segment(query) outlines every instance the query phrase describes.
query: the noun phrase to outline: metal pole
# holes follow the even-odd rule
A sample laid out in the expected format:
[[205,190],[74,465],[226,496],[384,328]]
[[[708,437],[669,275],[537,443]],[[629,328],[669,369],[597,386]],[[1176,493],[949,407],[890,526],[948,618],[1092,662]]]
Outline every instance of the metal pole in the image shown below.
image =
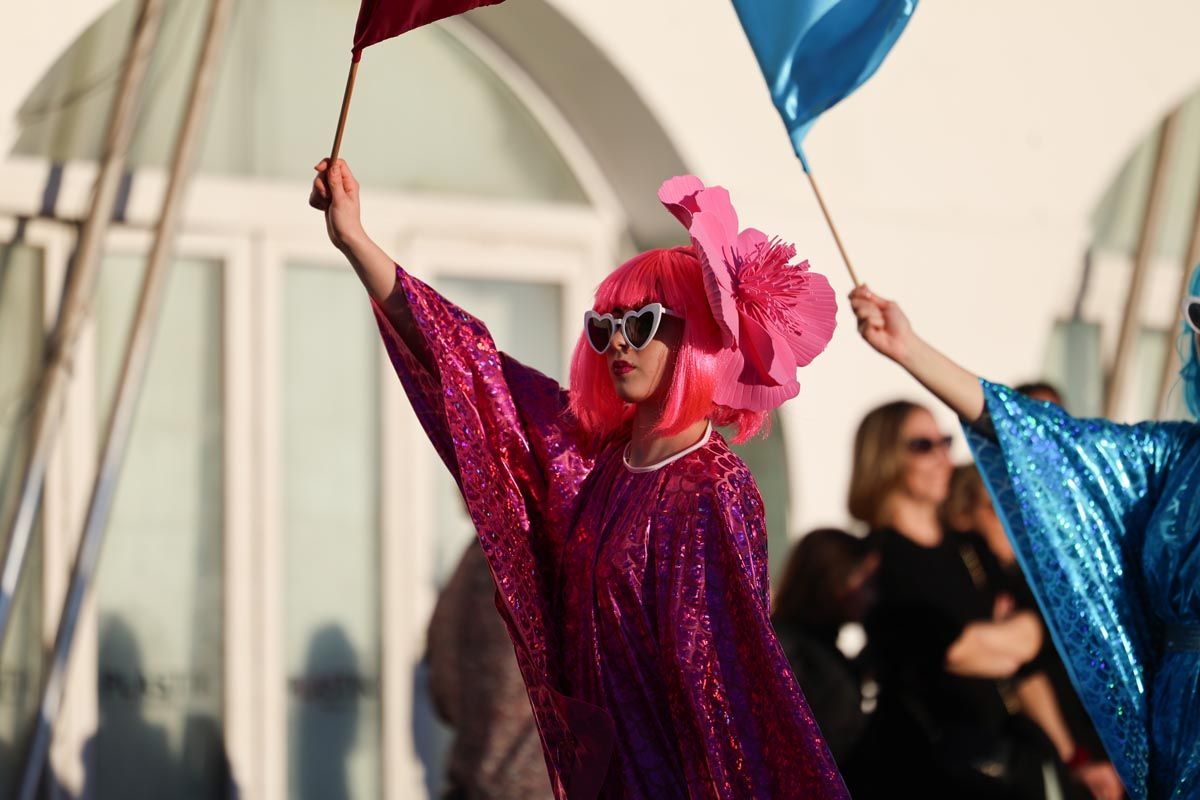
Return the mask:
[[80,611],[94,573],[121,466],[124,457],[170,271],[170,259],[181,213],[184,191],[190,177],[219,66],[219,59],[234,4],[233,0],[212,0],[207,27],[192,84],[190,98],[176,144],[168,183],[119,380],[116,397],[103,442],[96,478],[79,542],[63,612],[58,625],[50,667],[42,689],[41,707],[21,777],[19,800],[34,800],[37,791],[51,738],[53,724],[61,708],[68,661]]
[[1155,161],[1126,300],[1117,348],[1107,388],[1104,407],[1105,416],[1111,418],[1116,416],[1120,403],[1123,388],[1140,328],[1140,308],[1149,267],[1157,240],[1164,190],[1167,180],[1169,161],[1178,126],[1179,114],[1176,109],[1164,121],[1159,131]]
[[134,131],[146,74],[161,25],[164,0],[142,0],[114,103],[88,214],[81,230],[71,270],[68,274],[56,326],[49,341],[33,413],[30,446],[19,485],[17,505],[8,530],[0,573],[0,646],[3,643],[42,492],[48,460],[56,437],[78,337],[88,317],[99,262]]
[[[1200,261],[1200,187],[1198,187],[1189,244],[1185,251],[1174,319],[1178,323],[1181,318],[1183,301],[1189,294],[1190,277],[1193,269]],[[1173,346],[1175,339],[1175,329],[1169,330],[1169,342],[1173,344],[1167,348],[1167,355],[1164,361],[1156,407],[1160,416],[1166,412],[1166,402],[1172,388],[1175,384],[1181,366],[1180,355],[1177,347]]]

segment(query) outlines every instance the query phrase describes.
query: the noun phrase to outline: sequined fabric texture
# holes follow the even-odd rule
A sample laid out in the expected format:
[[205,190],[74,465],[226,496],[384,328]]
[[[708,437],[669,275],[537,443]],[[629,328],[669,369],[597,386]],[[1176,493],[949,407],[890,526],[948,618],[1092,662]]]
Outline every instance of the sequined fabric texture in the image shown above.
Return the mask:
[[631,473],[620,458],[624,442],[613,441],[589,451],[567,411],[566,395],[555,382],[498,352],[484,325],[399,268],[397,273],[436,369],[427,371],[405,345],[377,305],[375,311],[389,355],[426,432],[460,486],[497,585],[497,605],[512,638],[539,729],[553,789],[557,798],[848,798],[845,787],[770,627],[765,528],[761,499],[747,469],[715,433],[702,448],[655,472]]
[[1167,626],[1200,624],[1200,426],[1183,422],[1122,425],[1103,420],[1076,420],[1054,405],[1025,398],[1010,389],[984,381],[985,422],[966,429],[972,448],[1019,558],[1042,607],[1055,642],[1131,799],[1200,798],[1200,652],[1166,652],[1163,640]]

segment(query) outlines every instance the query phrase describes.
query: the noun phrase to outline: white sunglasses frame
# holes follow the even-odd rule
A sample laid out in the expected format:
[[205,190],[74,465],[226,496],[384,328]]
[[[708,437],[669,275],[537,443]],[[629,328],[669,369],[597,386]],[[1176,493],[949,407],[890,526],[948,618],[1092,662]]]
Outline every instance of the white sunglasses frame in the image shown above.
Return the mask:
[[[636,351],[641,351],[653,341],[659,329],[663,316],[671,316],[681,320],[683,317],[660,304],[655,302],[646,305],[638,309],[626,311],[619,319],[610,313],[600,314],[591,309],[584,313],[584,336],[590,348],[598,354],[603,355],[611,348],[613,338],[619,330],[630,348]],[[654,318],[651,330],[644,343],[640,346],[635,345],[628,337],[625,332],[625,324],[631,318],[639,317],[648,311],[654,312]],[[588,334],[588,326],[593,320],[598,321],[608,320],[612,324],[612,328],[608,342],[603,349],[596,348]]]
[[1192,318],[1189,312],[1189,308],[1194,304],[1200,304],[1200,295],[1190,295],[1184,299],[1181,305],[1181,310],[1184,321],[1196,334],[1200,334],[1200,327]]

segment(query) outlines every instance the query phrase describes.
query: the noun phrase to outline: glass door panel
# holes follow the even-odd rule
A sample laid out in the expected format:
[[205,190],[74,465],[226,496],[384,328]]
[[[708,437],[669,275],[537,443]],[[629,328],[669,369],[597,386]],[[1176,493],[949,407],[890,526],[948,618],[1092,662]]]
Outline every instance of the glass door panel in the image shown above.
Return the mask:
[[[223,741],[223,498],[222,275],[220,262],[186,257],[176,260],[158,328],[125,462],[122,467],[99,567],[96,590],[99,630],[98,694],[101,723],[85,757],[92,797],[109,800],[138,797],[217,798],[227,796],[228,770]],[[144,270],[143,258],[110,254],[103,260],[98,287],[96,320],[98,427],[102,432],[109,413]]]
[[292,262],[285,267],[284,291],[283,434],[286,648],[289,743],[289,796],[303,800],[333,800],[380,797],[382,790],[380,672],[381,646],[380,608],[379,339],[362,287],[351,271]]

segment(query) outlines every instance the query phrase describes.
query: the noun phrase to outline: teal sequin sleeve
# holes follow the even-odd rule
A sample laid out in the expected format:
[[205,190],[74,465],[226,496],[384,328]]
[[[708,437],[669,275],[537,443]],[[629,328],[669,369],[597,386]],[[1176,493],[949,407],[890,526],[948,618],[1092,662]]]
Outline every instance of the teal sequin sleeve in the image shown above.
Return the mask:
[[1141,559],[1148,524],[1154,513],[1175,460],[1196,426],[1186,423],[1149,423],[1122,425],[1103,420],[1075,419],[1056,406],[1027,398],[1010,389],[983,381],[987,409],[982,421],[967,428],[968,440],[1022,565],[1038,598],[1059,651],[1131,798],[1145,800],[1148,794],[1151,748],[1147,675],[1157,657],[1159,629],[1147,599]]

